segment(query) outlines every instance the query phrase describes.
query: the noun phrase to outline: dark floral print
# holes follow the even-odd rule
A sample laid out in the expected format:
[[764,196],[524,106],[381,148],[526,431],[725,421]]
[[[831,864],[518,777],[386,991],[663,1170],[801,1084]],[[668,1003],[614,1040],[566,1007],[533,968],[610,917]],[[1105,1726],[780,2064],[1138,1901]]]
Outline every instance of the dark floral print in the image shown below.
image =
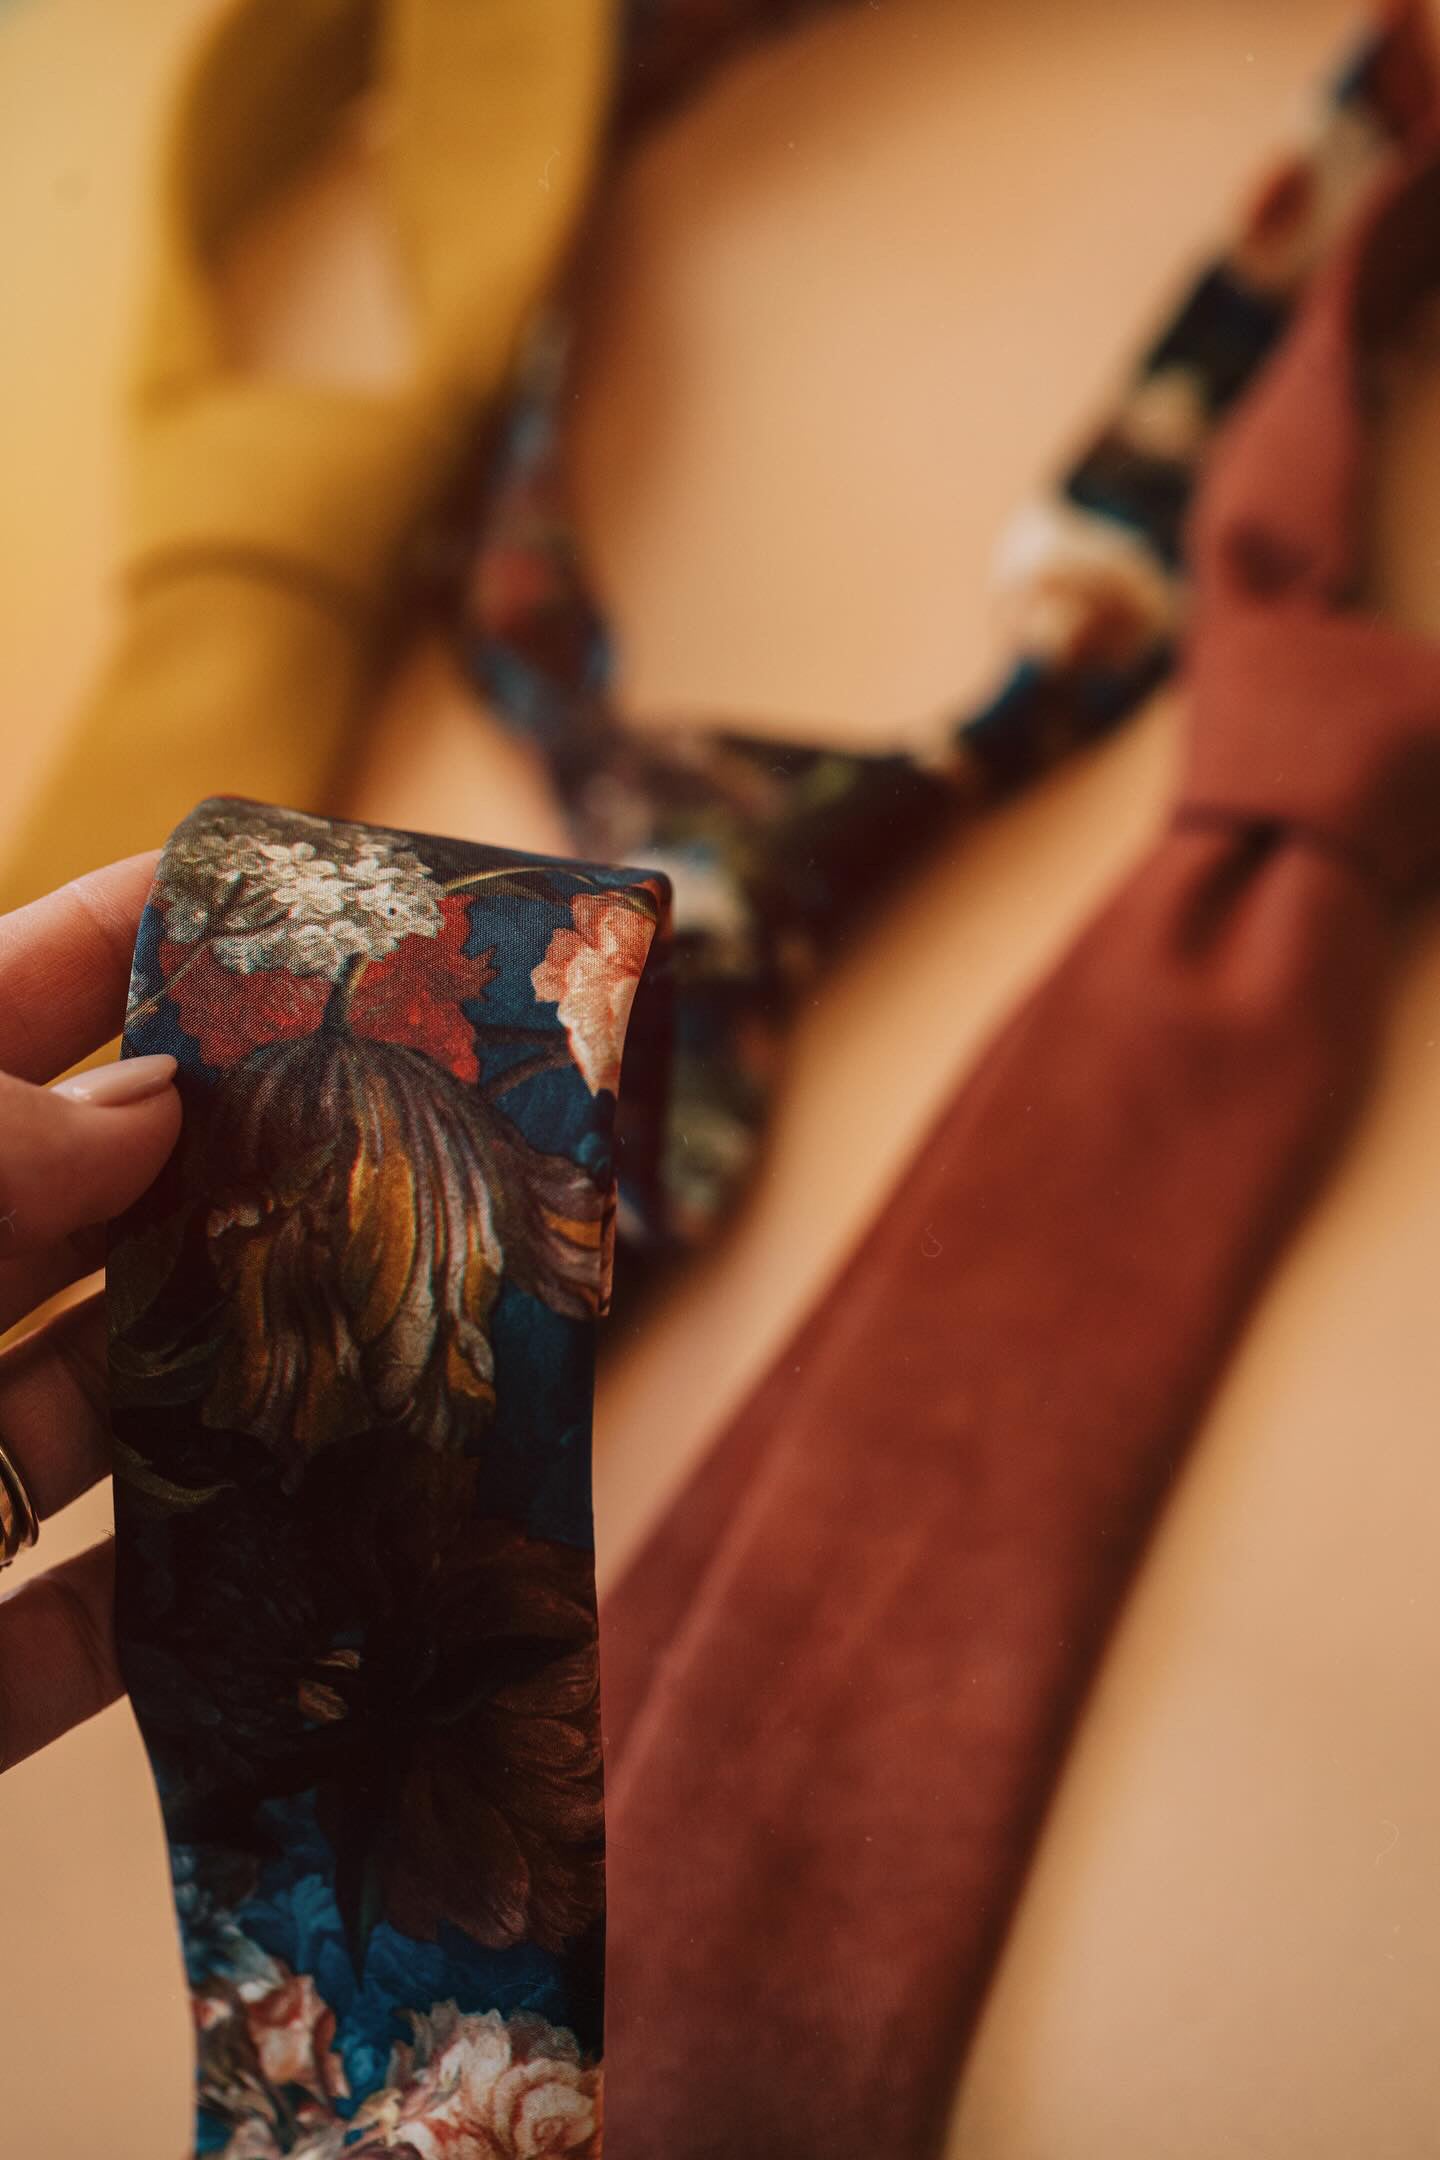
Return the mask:
[[483,1516],[484,1460],[417,1454],[399,1441],[373,1441],[318,1467],[296,1495],[251,1471],[241,1500],[234,1488],[192,1510],[184,1530],[184,1567],[137,1592],[126,1621],[130,1671],[140,1682],[148,1733],[171,1753],[166,1792],[171,1829],[188,1845],[227,1840],[247,1892],[268,1852],[267,1806],[307,1793],[332,1851],[336,1906],[358,1953],[377,1918],[424,1941],[453,1926],[491,1949],[531,1940],[556,1953],[585,1936],[603,1910],[602,1800],[592,1566],[588,1553]]
[[[431,1941],[447,1921],[490,1948],[530,1939],[556,1951],[583,1935],[603,1910],[602,1800],[598,1718],[599,1678],[588,1558],[565,1546],[528,1539],[503,1524],[483,1524],[440,1556],[394,1634],[407,1648],[378,1680],[361,1660],[334,1688],[337,1712],[352,1727],[363,1721],[378,1768],[374,1789],[392,1791],[378,1854],[384,1913],[401,1932]],[[399,1758],[404,1774],[391,1780],[380,1767]]]
[[530,973],[537,1000],[555,1003],[575,1060],[593,1094],[605,1089],[618,1095],[620,1078],[619,1049],[625,1024],[646,959],[648,938],[643,918],[628,915],[599,899],[582,894],[574,903],[571,925],[555,930],[543,959]]
[[[457,1008],[464,999],[480,997],[494,973],[489,952],[469,958],[461,950],[468,935],[468,911],[463,895],[441,901],[439,924],[423,982],[417,982],[402,957],[382,956],[353,971],[345,1007],[348,1028],[356,1036],[412,1045],[443,1064],[461,1080],[474,1081],[478,1068],[472,1036]],[[209,943],[191,956],[173,939],[161,944],[158,960],[173,988],[174,1007],[208,1063],[226,1066],[251,1045],[306,1039],[321,1025],[335,978],[276,969],[260,973],[246,998],[242,1016],[233,1010],[223,977],[230,970]]]
[[[336,2115],[329,2095],[308,2082],[322,2053],[328,2015],[308,1985],[278,1967],[244,1994],[231,1990],[201,2000],[202,2089],[213,2107],[239,2122],[225,2160],[337,2160],[388,2155],[397,2160],[546,2160],[546,2156],[600,2160],[603,2100],[599,2072],[584,2063],[571,2036],[532,2016],[462,2015],[445,2003],[412,2017],[412,2040],[395,2047],[388,2082],[348,2118]],[[295,2098],[287,2121],[274,2098],[281,2069],[300,2073],[287,2080]],[[247,2106],[251,2094],[261,2095],[258,2108]]]
[[420,1050],[358,1039],[334,1016],[307,1038],[266,1045],[241,1059],[216,1086],[206,1126],[179,1156],[179,1176],[206,1199],[203,1226],[206,1257],[219,1293],[210,1334],[196,1328],[193,1301],[194,1238],[175,1247],[175,1269],[139,1322],[126,1377],[165,1376],[180,1364],[205,1385],[201,1414],[207,1423],[254,1435],[285,1455],[293,1477],[306,1459],[341,1438],[396,1428],[433,1446],[466,1447],[485,1429],[494,1406],[494,1360],[486,1325],[504,1274],[562,1312],[594,1315],[602,1302],[609,1196],[582,1167],[534,1149],[496,1113]]
[[166,1173],[115,1234],[111,1260],[112,1386],[116,1410],[121,1656],[165,1804],[200,2050],[199,2150],[231,2153],[598,2154],[603,1805],[587,1436],[593,1323],[608,1297],[621,1041],[668,898],[662,877],[507,856],[222,801],[196,811],[164,853],[138,947],[126,1050],[169,1047],[181,1060],[186,1130]]

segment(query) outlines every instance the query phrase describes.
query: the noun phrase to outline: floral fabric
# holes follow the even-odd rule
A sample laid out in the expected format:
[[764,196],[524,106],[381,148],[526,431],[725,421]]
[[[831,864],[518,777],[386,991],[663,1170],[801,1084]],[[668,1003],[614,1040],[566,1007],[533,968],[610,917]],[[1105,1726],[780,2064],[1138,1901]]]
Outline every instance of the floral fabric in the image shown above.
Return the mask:
[[540,860],[217,800],[193,813],[166,848],[139,937],[125,1052],[173,1051],[187,1108],[181,1148],[158,1185],[116,1230],[110,1265],[121,1659],[161,1791],[198,2038],[198,2150],[238,2160],[398,2153],[412,2160],[522,2160],[600,2152],[604,1868],[596,1626],[588,1457],[594,1323],[608,1300],[621,1052],[637,990],[658,999],[664,970],[645,972],[668,897],[660,876]]
[[[584,854],[662,866],[675,885],[676,1063],[661,1220],[641,1206],[627,1210],[625,1231],[648,1246],[701,1239],[730,1206],[757,1154],[788,1017],[830,951],[886,884],[982,807],[1121,722],[1169,671],[1186,602],[1182,527],[1217,430],[1278,340],[1305,286],[1365,190],[1412,138],[1428,110],[1434,78],[1423,9],[1392,9],[1324,87],[1304,141],[1266,175],[1239,227],[1143,354],[1110,417],[1055,484],[1016,518],[1000,547],[996,573],[1011,655],[981,706],[940,718],[923,753],[862,756],[726,731],[627,731],[612,699],[614,639],[591,587],[566,500],[563,454],[570,352],[563,295],[537,327],[476,515],[476,546],[463,604],[462,648],[473,679],[509,725],[536,745]],[[839,0],[630,0],[616,93],[615,147],[691,93],[739,40],[780,29]]]

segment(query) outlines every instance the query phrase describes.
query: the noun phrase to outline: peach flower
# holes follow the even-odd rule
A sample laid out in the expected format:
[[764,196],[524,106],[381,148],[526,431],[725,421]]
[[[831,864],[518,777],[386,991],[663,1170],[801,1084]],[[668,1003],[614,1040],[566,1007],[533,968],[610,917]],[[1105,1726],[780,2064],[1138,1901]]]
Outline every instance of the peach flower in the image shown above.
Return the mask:
[[606,1089],[618,1093],[625,1028],[655,927],[650,917],[617,895],[582,894],[572,904],[572,927],[560,927],[552,934],[544,959],[532,970],[531,983],[538,1001],[555,1003],[577,1065],[592,1095]]
[[318,1993],[310,1975],[285,1975],[266,1993],[253,1998],[245,1986],[240,1989],[248,2031],[263,2075],[273,2087],[297,2086],[320,2100],[347,2096],[349,2090],[339,2058],[330,2048],[335,2034],[335,2015]]
[[417,2160],[601,2160],[601,2071],[583,2066],[574,2037],[535,2016],[461,2015],[452,2003],[436,2004],[428,2017],[414,2014],[415,2046],[397,2048],[391,2066],[392,2090],[369,2101],[351,2127],[381,2137],[375,2148],[365,2135],[356,2149],[362,2154],[398,2146]]

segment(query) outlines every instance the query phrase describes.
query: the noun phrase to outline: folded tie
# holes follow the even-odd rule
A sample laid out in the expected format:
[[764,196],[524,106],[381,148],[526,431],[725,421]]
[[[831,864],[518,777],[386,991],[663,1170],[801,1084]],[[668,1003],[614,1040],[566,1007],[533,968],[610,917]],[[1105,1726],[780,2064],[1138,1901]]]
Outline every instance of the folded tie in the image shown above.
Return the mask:
[[609,1602],[605,1616],[611,1922],[609,2131],[624,2160],[921,2158],[938,2150],[954,2083],[1079,1707],[1138,1556],[1252,1300],[1347,1130],[1371,1072],[1400,909],[1440,875],[1440,649],[1354,611],[1370,361],[1440,265],[1440,158],[1432,148],[1380,200],[1321,287],[1219,456],[1192,533],[1200,590],[1187,663],[1190,759],[1173,817],[1154,849],[1009,1024],[927,1137],[898,1193]]
[[242,2160],[389,2151],[599,2154],[604,1897],[602,1797],[589,1450],[595,1323],[608,1297],[617,1151],[642,1187],[656,1111],[638,1092],[618,1127],[615,1107],[628,1017],[640,1080],[663,1080],[663,970],[644,971],[666,898],[663,879],[212,801],[171,836],[140,934],[125,1049],[179,1057],[185,1133],[166,1174],[116,1231],[109,1266],[121,1659],[165,1811],[198,2043],[198,2149]]

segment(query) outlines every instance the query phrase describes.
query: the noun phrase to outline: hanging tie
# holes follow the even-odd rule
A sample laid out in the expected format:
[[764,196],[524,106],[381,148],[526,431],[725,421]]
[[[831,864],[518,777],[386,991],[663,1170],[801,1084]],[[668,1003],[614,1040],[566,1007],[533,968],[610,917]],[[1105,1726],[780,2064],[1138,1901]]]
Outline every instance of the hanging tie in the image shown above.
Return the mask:
[[927,1137],[897,1195],[608,1603],[605,1618],[611,1916],[609,2133],[624,2160],[870,2160],[937,2152],[956,2079],[1085,1691],[1142,1548],[1252,1301],[1347,1131],[1371,1074],[1400,910],[1440,876],[1440,648],[1353,611],[1369,359],[1440,265],[1440,163],[1432,147],[1368,214],[1225,443],[1197,511],[1198,610],[1187,662],[1190,756],[1174,817],[1151,853],[1001,1034]]

